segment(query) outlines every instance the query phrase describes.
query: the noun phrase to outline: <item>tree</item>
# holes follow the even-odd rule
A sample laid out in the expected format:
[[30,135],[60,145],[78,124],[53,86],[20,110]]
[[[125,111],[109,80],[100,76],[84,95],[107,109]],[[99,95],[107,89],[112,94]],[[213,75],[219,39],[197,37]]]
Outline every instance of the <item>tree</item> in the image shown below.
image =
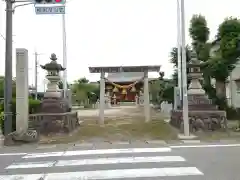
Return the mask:
[[77,79],[78,83],[83,83],[84,84],[89,83],[89,80],[84,77],[82,79],[81,77],[78,81]]
[[[176,47],[174,47],[170,53],[170,64],[171,62],[174,66],[175,67],[173,76],[172,77],[175,83],[175,86],[177,86],[178,82],[178,73],[177,69],[178,65],[178,48]],[[187,45],[186,48],[186,62],[188,63],[191,59],[191,50],[190,46]],[[188,73],[188,68],[187,71]]]
[[159,75],[158,79],[154,80],[155,81],[150,82],[150,91],[152,98],[152,102],[155,104],[160,104],[164,101],[169,101],[167,102],[172,103],[173,101],[173,93],[174,83],[171,83],[174,81],[170,80],[164,79],[164,72],[160,72]]
[[[63,89],[63,82],[61,80],[58,84],[58,88],[61,89]],[[67,82],[67,87],[69,90],[70,86]]]
[[[198,59],[204,62],[208,61],[209,57],[209,54],[211,45],[208,43],[206,42],[209,40],[209,36],[210,32],[208,26],[207,27],[207,22],[204,16],[200,15],[193,15],[190,21],[190,25],[189,32],[190,36],[192,39],[192,46],[194,51],[196,52],[197,56]],[[206,65],[206,67],[203,69],[204,85],[206,86],[210,85],[210,74],[209,70]]]
[[199,60],[203,61],[207,61],[209,57],[209,44],[207,44],[207,42],[209,38],[209,34],[210,32],[208,27],[207,26],[207,22],[204,16],[200,15],[193,15],[192,19],[190,20],[190,24],[189,33],[192,39],[192,46],[195,51],[196,51],[197,57]]
[[216,80],[216,90],[217,96],[221,98],[225,98],[226,96],[226,88],[225,83],[231,72],[235,67],[236,62],[238,61],[238,57],[240,56],[239,42],[240,34],[240,23],[239,19],[231,17],[230,18],[226,18],[219,26],[217,36],[218,41],[219,39],[220,46],[213,57],[208,61],[208,66],[210,70],[211,68],[211,76],[215,78]]
[[95,103],[93,102],[97,101],[99,94],[99,84],[91,83],[90,84],[89,80],[84,77],[85,78],[81,78],[75,81],[72,86],[72,90],[75,98],[75,100],[80,101],[84,101],[88,100],[92,103]]

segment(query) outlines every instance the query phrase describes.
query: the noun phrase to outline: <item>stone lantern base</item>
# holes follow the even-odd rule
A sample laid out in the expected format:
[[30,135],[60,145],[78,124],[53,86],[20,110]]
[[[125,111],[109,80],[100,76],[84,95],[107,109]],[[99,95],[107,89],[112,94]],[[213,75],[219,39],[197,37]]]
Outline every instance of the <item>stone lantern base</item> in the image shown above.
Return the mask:
[[[197,81],[196,85],[193,81],[193,83],[191,83],[188,92],[188,100],[189,116],[189,120],[190,132],[201,131],[210,131],[224,129],[224,131],[227,127],[227,125],[226,113],[227,112],[218,110],[216,106],[212,104],[211,100],[209,99],[208,98],[201,86]],[[171,113],[171,117],[170,124],[178,128],[183,132],[183,113],[182,109],[178,109],[176,110],[172,110]]]
[[29,127],[35,129],[41,134],[62,133],[67,133],[71,132],[76,129],[79,125],[78,115],[77,112],[71,112],[70,105],[69,107],[69,102],[67,99],[60,97],[59,98],[53,97],[45,97],[42,101],[40,109],[38,114],[31,114],[29,118]]

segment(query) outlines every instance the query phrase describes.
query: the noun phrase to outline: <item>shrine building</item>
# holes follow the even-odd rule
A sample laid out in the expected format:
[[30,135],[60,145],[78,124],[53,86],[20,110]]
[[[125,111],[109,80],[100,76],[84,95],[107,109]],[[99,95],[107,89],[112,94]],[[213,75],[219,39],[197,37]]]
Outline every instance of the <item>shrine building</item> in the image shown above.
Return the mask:
[[[136,100],[136,96],[140,97],[141,92],[142,94],[144,90],[144,78],[148,77],[149,76],[145,73],[152,72],[159,72],[160,70],[160,66],[125,66],[121,67],[89,67],[90,74],[91,73],[102,73],[103,77],[100,78],[105,80],[104,81],[104,93],[111,98],[111,104],[115,100],[118,102],[133,102]],[[154,80],[153,78],[147,78],[148,82]],[[106,77],[105,78],[105,73],[108,73]]]
[[[111,98],[111,103],[113,103],[113,100],[116,99],[117,103],[120,102],[134,102],[137,96],[139,97],[141,92],[143,92],[143,87],[144,83],[143,80],[144,76],[144,72],[121,72],[117,73],[109,73],[105,79],[105,93],[108,94]],[[147,79],[150,81],[153,79]]]

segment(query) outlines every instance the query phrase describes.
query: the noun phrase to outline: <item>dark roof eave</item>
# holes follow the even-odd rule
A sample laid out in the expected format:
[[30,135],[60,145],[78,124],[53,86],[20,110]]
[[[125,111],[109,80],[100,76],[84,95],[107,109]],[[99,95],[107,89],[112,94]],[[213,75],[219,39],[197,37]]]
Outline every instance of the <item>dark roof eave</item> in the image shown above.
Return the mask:
[[122,66],[124,67],[119,66],[103,67],[89,67],[89,72],[92,73],[98,73],[102,72],[109,73],[128,72],[143,72],[147,70],[149,72],[159,72],[160,70],[161,65],[160,67],[160,65],[157,65],[153,66]]

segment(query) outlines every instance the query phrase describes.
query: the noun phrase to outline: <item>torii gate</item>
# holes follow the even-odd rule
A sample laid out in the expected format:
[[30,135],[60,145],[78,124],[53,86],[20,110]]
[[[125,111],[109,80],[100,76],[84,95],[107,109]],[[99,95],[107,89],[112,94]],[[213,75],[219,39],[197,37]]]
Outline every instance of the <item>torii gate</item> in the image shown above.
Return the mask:
[[100,99],[99,118],[99,123],[100,125],[104,125],[104,118],[105,100],[104,98],[105,94],[105,73],[111,73],[130,72],[144,72],[144,106],[145,122],[149,122],[151,120],[150,117],[150,101],[149,96],[148,77],[148,72],[158,72],[160,71],[160,67],[159,65],[157,66],[121,66],[101,67],[89,67],[89,72],[92,73],[100,73]]

